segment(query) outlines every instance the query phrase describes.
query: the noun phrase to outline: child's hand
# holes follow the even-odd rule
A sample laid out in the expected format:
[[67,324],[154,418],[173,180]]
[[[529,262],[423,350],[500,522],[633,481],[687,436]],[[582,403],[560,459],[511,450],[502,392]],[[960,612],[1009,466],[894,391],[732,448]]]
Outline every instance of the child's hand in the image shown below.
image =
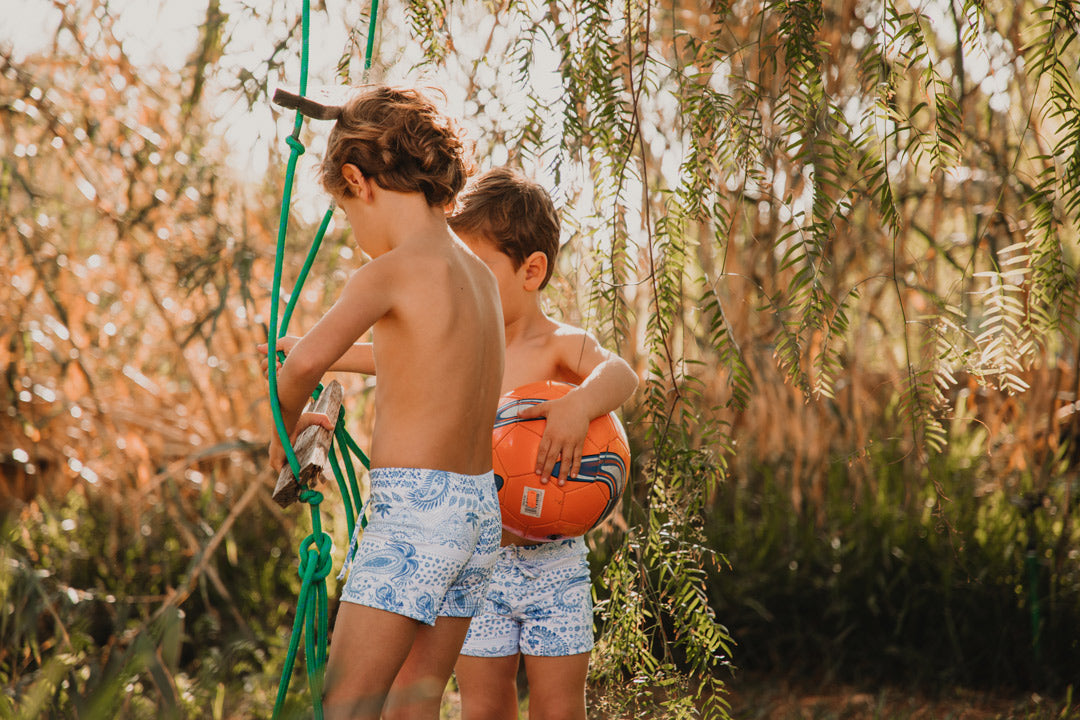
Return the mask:
[[[284,336],[277,341],[276,346],[276,350],[281,351],[286,355],[289,353],[300,339],[298,336]],[[257,349],[260,354],[260,366],[265,377],[268,373],[268,342],[257,345]],[[282,363],[279,361],[275,367],[280,370]]]
[[546,426],[538,448],[536,467],[536,473],[541,476],[541,482],[546,483],[557,460],[561,461],[558,479],[558,485],[563,486],[569,477],[577,475],[580,470],[584,442],[591,419],[571,396],[545,402],[520,410],[518,416],[522,418],[546,417]]
[[[301,431],[313,425],[318,425],[333,433],[335,427],[334,423],[326,413],[306,412],[301,415],[290,437],[290,441],[294,444]],[[284,467],[287,461],[287,456],[276,430],[272,434],[269,450],[269,458],[271,467],[278,473]]]

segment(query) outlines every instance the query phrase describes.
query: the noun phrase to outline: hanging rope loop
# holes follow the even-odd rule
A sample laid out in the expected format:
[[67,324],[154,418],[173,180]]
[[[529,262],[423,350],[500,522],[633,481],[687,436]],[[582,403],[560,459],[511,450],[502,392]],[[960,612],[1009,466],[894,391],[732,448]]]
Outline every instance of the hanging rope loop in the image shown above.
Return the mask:
[[289,145],[292,150],[297,156],[305,154],[306,149],[302,142],[298,139],[297,134],[300,130],[296,130],[293,135],[289,135],[285,139],[286,144]]
[[316,506],[322,503],[324,498],[323,494],[317,491],[305,488],[300,493],[298,497],[300,501]]
[[301,578],[307,578],[310,565],[314,562],[314,567],[310,568],[311,573],[310,579],[316,581],[325,579],[331,571],[333,566],[332,549],[332,538],[324,532],[319,532],[318,537],[313,533],[305,537],[299,548],[299,556],[300,560],[298,573]]

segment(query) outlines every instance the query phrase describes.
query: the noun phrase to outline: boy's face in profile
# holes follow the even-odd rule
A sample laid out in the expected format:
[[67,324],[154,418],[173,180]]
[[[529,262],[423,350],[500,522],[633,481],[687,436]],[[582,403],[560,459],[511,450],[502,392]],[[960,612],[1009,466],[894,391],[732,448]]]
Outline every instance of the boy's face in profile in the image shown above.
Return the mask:
[[346,184],[344,191],[338,196],[333,197],[335,204],[344,211],[355,243],[359,250],[370,257],[374,257],[379,249],[367,247],[361,242],[362,238],[369,239],[369,235],[363,231],[366,226],[366,222],[364,214],[366,203],[361,201],[360,194],[363,189],[364,178],[361,172],[354,165],[346,164],[341,171]]

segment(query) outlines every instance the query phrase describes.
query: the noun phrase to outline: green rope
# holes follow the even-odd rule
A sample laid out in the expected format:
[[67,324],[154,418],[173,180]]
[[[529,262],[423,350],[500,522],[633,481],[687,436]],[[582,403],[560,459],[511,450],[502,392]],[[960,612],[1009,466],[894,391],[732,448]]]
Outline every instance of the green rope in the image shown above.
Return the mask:
[[[300,644],[303,635],[308,679],[316,720],[323,720],[322,697],[325,667],[328,657],[328,605],[326,578],[332,568],[332,538],[322,530],[320,507],[324,495],[305,488],[299,495],[300,502],[308,503],[311,515],[312,531],[300,545],[298,571],[301,581],[296,613],[272,717],[278,719],[284,705]],[[305,148],[299,139],[304,117],[297,111],[292,134],[286,140],[290,153],[286,168],[277,237],[268,339],[275,340],[284,337],[300,294],[333,215],[333,205],[326,211],[308,253],[279,324],[278,317],[285,248],[296,165]],[[355,527],[356,517],[361,516],[361,526],[367,525],[362,513],[362,500],[353,462],[354,458],[366,467],[370,466],[368,458],[344,428],[344,411],[339,411],[334,433],[337,447],[331,442],[329,455],[331,466],[345,507],[348,532],[351,540]],[[271,406],[276,430],[285,450],[287,459],[295,476],[300,477],[299,463],[285,428],[278,397],[277,360],[284,360],[284,353],[274,351],[274,343],[268,343],[268,372]],[[302,12],[302,34],[300,96],[306,95],[310,44],[310,0],[304,0]],[[372,0],[364,67],[365,82],[371,65],[379,0]],[[321,383],[312,395],[316,399],[323,390]],[[349,482],[341,472],[343,465]]]
[[366,44],[364,66],[364,70],[362,78],[363,82],[367,82],[372,60],[375,37],[379,0],[372,0],[371,5],[370,17]]
[[[268,372],[270,401],[276,430],[285,450],[287,459],[295,476],[300,477],[300,468],[282,418],[278,392],[275,350],[276,340],[284,335],[287,323],[283,323],[279,331],[277,314],[280,295],[284,255],[283,250],[288,227],[292,190],[298,158],[305,150],[298,137],[303,123],[303,114],[296,112],[293,131],[286,141],[290,147],[280,211],[270,313],[268,352]],[[300,96],[306,93],[309,53],[310,0],[304,0],[302,7],[302,39]],[[294,296],[299,295],[299,285],[293,291]]]
[[[325,213],[304,263],[297,278],[294,291],[290,296],[282,321],[282,329],[279,337],[284,336],[297,302],[301,294],[299,290],[305,283],[333,215],[333,205]],[[279,233],[282,226],[279,224]],[[303,149],[299,151],[302,155]]]

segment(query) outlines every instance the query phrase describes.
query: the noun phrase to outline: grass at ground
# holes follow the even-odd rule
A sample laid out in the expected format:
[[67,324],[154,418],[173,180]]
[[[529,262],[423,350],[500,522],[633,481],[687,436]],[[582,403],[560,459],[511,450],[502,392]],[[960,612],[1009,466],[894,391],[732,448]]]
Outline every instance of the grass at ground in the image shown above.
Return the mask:
[[[460,695],[456,689],[452,678],[443,696],[440,716],[440,720],[461,720]],[[519,705],[519,717],[523,720],[528,717],[528,697],[522,699]]]
[[[729,682],[732,718],[739,720],[1080,720],[1080,701],[1073,692],[1061,698],[1050,698],[1035,694],[1016,695],[996,694],[955,689],[932,696],[910,693],[898,688],[870,689],[841,685],[814,686],[804,681],[747,676]],[[444,695],[441,720],[461,720],[459,695],[451,685]],[[521,720],[528,718],[527,699],[522,702]],[[589,720],[610,720],[590,712]],[[663,716],[658,714],[641,720],[660,720]]]
[[804,681],[793,681],[751,676],[729,682],[732,717],[741,720],[1002,720],[1010,719],[1037,720],[1080,720],[1080,705],[1074,688],[1062,698],[1048,698],[1035,693],[1021,694],[998,694],[960,689],[951,689],[932,696],[907,692],[901,688],[861,688],[845,685],[814,686]]

